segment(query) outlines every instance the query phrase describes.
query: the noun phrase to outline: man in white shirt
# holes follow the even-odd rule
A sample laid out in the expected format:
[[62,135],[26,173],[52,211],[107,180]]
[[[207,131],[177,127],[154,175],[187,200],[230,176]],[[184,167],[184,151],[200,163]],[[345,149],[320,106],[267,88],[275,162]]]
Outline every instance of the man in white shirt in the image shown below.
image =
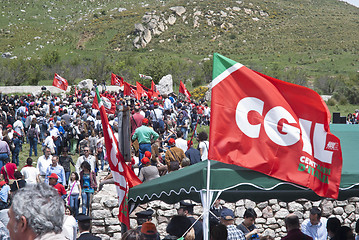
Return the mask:
[[178,131],[177,133],[177,137],[176,141],[175,139],[176,147],[181,148],[185,153],[188,150],[187,141],[182,138],[183,137],[183,133],[182,131]]
[[40,177],[40,181],[43,182],[44,182],[46,175],[47,168],[49,167],[52,162],[51,148],[46,147],[44,151],[44,155],[38,158],[37,165],[37,167],[36,167],[39,172]]
[[77,161],[75,166],[76,170],[77,173],[79,174],[81,170],[81,164],[85,161],[86,161],[90,164],[91,168],[91,171],[95,171],[95,167],[96,159],[93,155],[90,155],[90,152],[89,147],[85,147],[83,151],[84,151],[84,155],[80,156]]
[[310,210],[310,214],[309,219],[305,219],[302,223],[301,227],[301,231],[305,234],[313,238],[313,240],[318,240],[327,239],[327,228],[326,230],[327,223],[327,219],[326,219],[320,216],[322,216],[322,212],[318,207],[314,207]]
[[40,182],[39,176],[39,172],[38,169],[32,166],[33,160],[30,158],[28,158],[26,162],[27,162],[27,165],[22,168],[21,173],[24,177],[24,181],[25,180],[27,184],[35,184],[38,182]]
[[17,116],[17,121],[15,121],[13,125],[14,131],[16,131],[20,137],[24,135],[24,126],[21,120],[21,117],[19,116]]

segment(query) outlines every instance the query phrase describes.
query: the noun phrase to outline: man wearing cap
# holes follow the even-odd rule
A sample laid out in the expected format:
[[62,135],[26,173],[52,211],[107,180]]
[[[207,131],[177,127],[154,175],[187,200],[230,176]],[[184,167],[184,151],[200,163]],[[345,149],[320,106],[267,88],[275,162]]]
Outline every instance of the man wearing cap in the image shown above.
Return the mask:
[[227,209],[223,209],[221,213],[221,223],[227,227],[228,235],[228,236],[227,240],[244,240],[246,239],[245,236],[242,231],[239,230],[234,224],[234,218],[235,218],[234,214],[232,210],[225,208]]
[[151,222],[146,222],[142,224],[141,232],[142,232],[144,236],[144,240],[160,240],[160,237],[157,231],[155,224]]
[[190,159],[190,164],[192,165],[197,163],[201,161],[201,157],[200,152],[199,150],[192,147],[193,145],[193,141],[189,140],[187,142],[188,149],[185,153],[186,157]]
[[141,211],[135,214],[137,219],[136,218],[137,222],[137,226],[138,225],[137,229],[141,229],[142,228],[142,224],[144,223],[152,220],[152,216],[154,212],[152,209],[148,209],[144,211]]
[[[196,220],[193,216],[193,208],[195,205],[195,204],[184,202],[186,201],[181,201],[180,203],[180,207],[177,211],[178,215],[182,216],[186,216],[191,222],[193,224]],[[203,237],[203,227],[201,222],[199,221],[197,221],[194,225],[193,227],[195,232],[195,240],[201,240]]]
[[80,235],[77,239],[78,240],[101,240],[101,238],[93,235],[90,231],[92,226],[92,221],[91,223],[92,218],[91,217],[81,213],[76,217],[78,224]]
[[175,146],[175,140],[172,138],[170,138],[168,142],[170,149],[167,150],[165,156],[165,161],[167,165],[168,169],[168,172],[174,171],[179,169],[180,164],[181,166],[182,161],[185,157],[185,155],[182,149]]
[[133,134],[132,138],[133,142],[136,138],[137,139],[139,143],[139,159],[141,159],[144,157],[144,153],[147,151],[151,152],[151,145],[152,141],[155,141],[159,136],[159,134],[155,132],[152,128],[148,127],[149,122],[147,118],[142,119],[142,126],[136,129],[134,134]]
[[57,190],[57,191],[59,195],[62,199],[65,199],[67,195],[67,193],[63,185],[57,182],[58,180],[58,176],[54,173],[53,173],[48,177],[49,185],[53,187]]
[[7,142],[3,140],[0,140],[0,169],[5,165],[5,161],[10,158],[10,150],[9,146]]

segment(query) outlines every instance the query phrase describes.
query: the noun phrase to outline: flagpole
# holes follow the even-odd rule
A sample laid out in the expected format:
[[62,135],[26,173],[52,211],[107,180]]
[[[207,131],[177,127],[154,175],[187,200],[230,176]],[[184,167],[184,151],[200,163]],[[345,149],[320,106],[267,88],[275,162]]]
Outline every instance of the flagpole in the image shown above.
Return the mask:
[[203,222],[204,222],[203,226],[204,234],[204,240],[208,240],[209,238],[209,213],[211,200],[210,199],[210,172],[211,170],[210,161],[211,160],[207,159],[207,175],[206,194],[206,202],[205,200],[206,207],[204,208],[205,210],[203,217]]

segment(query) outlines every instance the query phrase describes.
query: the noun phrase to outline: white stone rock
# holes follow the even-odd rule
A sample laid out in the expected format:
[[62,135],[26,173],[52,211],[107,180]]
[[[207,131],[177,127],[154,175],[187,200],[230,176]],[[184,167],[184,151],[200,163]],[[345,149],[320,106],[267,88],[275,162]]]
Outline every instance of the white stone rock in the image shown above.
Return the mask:
[[118,8],[118,12],[128,11],[127,10],[126,8]]
[[119,208],[114,208],[112,211],[112,216],[118,216],[119,212]]
[[240,11],[242,9],[238,7],[233,7],[233,11]]
[[296,202],[291,202],[289,203],[288,204],[288,209],[290,212],[301,211],[303,210],[303,205],[300,204]]
[[274,239],[275,235],[275,231],[271,229],[266,229],[263,233],[262,235],[267,236],[267,235],[273,237]]
[[101,203],[92,203],[91,205],[93,210],[98,210],[103,209],[103,207]]
[[100,203],[100,202],[102,198],[102,195],[101,197],[98,193],[97,195],[94,195],[92,199],[92,203]]
[[144,15],[142,18],[142,22],[145,23],[147,23],[151,20],[152,16],[150,15]]
[[97,226],[92,226],[92,233],[97,233],[101,234],[106,233],[106,231],[105,227]]
[[279,206],[283,208],[287,208],[287,203],[285,202],[279,202]]
[[235,204],[237,207],[240,206],[244,206],[244,200],[240,199],[242,200],[237,201]]
[[227,17],[227,13],[221,10],[220,13],[221,17]]
[[254,21],[259,21],[259,18],[255,17],[251,19]]
[[107,229],[107,233],[121,232],[121,225],[110,225],[112,226],[108,226]]
[[269,205],[273,205],[278,203],[278,200],[276,199],[270,199],[269,201]]
[[87,89],[91,90],[93,87],[93,81],[90,79],[86,79],[81,81],[78,83],[78,88],[81,89]]
[[173,25],[176,21],[176,17],[174,15],[170,15],[167,21],[169,25]]
[[247,208],[254,208],[256,205],[256,203],[250,200],[246,199],[245,202],[245,206],[244,204],[245,208],[249,209]]
[[151,31],[149,29],[145,29],[143,37],[143,40],[148,44],[152,39]]
[[117,218],[106,218],[105,221],[106,225],[119,225],[120,223],[119,219]]
[[175,215],[177,215],[177,213],[176,209],[173,209],[164,211],[159,209],[157,212],[159,216],[160,215],[167,217],[171,217]]
[[244,9],[245,13],[249,15],[251,15],[253,12],[251,9],[245,8]]
[[280,208],[279,204],[275,204],[272,206],[272,210],[275,212],[280,210]]
[[102,209],[104,210],[93,210],[92,213],[92,218],[95,219],[101,219],[105,218],[112,217],[110,210],[106,209]]
[[173,92],[173,84],[172,75],[170,74],[163,77],[162,77],[157,86],[157,90],[158,90],[160,94],[168,94]]
[[174,6],[176,7],[171,7],[170,10],[171,10],[179,16],[180,16],[184,13],[186,12],[186,8],[182,6]]
[[271,207],[268,206],[262,210],[263,217],[266,218],[273,217],[274,215]]
[[137,220],[135,219],[130,219],[130,224],[131,228],[137,228],[138,224],[137,226]]
[[227,208],[233,210],[231,211],[235,211],[235,203],[225,203],[223,206]]
[[344,207],[344,209],[345,213],[350,214],[355,212],[355,206],[352,204],[350,204]]
[[257,217],[262,217],[262,212],[259,208],[255,207],[254,209],[255,213],[256,211]]
[[266,223],[267,225],[271,224],[275,224],[277,221],[274,217],[272,218],[267,218]]
[[93,225],[96,226],[104,226],[105,224],[104,220],[102,219],[98,219],[100,220],[93,219],[92,222]]
[[194,12],[193,16],[202,16],[202,12],[201,11],[198,11]]
[[153,208],[157,208],[161,206],[162,202],[158,200],[153,201],[149,202],[149,207]]
[[289,213],[290,212],[286,209],[280,209],[279,211],[275,213],[275,218],[282,218],[284,219]]
[[111,239],[121,239],[122,235],[120,232],[115,232],[117,233],[113,233],[113,238]]
[[160,209],[163,210],[168,210],[173,209],[173,205],[172,205],[162,202],[160,206]]
[[241,207],[237,207],[234,212],[235,214],[235,216],[239,217],[243,217],[244,213],[246,209],[244,206],[239,206]]
[[106,200],[104,203],[105,206],[109,208],[112,208],[120,206],[118,204],[118,200],[116,199],[108,199],[110,200]]
[[158,28],[162,33],[165,29],[165,26],[163,22],[161,21],[159,22],[158,23]]
[[257,224],[262,224],[266,223],[266,219],[264,218],[256,218],[256,224],[258,226]]

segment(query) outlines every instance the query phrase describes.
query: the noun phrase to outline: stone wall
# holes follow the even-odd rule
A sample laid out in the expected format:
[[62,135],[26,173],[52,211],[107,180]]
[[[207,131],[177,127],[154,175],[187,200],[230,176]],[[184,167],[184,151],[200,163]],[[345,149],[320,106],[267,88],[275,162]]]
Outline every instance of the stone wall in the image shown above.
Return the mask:
[[[309,217],[309,210],[314,206],[319,206],[323,211],[323,216],[327,218],[334,216],[338,218],[345,225],[350,226],[353,230],[355,227],[355,222],[359,217],[359,197],[355,197],[344,201],[336,201],[329,199],[324,199],[320,201],[313,202],[307,201],[303,199],[288,203],[279,201],[275,199],[263,202],[257,203],[250,200],[240,200],[235,203],[226,203],[222,201],[222,205],[234,211],[236,218],[235,223],[240,225],[245,209],[250,208],[254,208],[257,214],[256,225],[266,235],[270,235],[279,240],[282,236],[286,235],[286,230],[284,224],[284,218],[290,213],[294,213],[298,215],[301,221]],[[93,231],[104,239],[120,239],[121,233],[121,225],[117,218],[118,212],[118,203],[116,197],[116,191],[114,185],[105,185],[102,191],[94,196],[92,205]],[[177,214],[176,210],[180,204],[169,205],[161,201],[153,201],[147,204],[144,204],[136,208],[134,212],[130,215],[131,228],[136,228],[137,224],[135,218],[135,213],[150,208],[154,210],[153,221],[156,225],[162,237],[166,234],[166,227],[171,217]],[[198,204],[194,208],[194,214],[199,217],[202,212],[202,207]]]

